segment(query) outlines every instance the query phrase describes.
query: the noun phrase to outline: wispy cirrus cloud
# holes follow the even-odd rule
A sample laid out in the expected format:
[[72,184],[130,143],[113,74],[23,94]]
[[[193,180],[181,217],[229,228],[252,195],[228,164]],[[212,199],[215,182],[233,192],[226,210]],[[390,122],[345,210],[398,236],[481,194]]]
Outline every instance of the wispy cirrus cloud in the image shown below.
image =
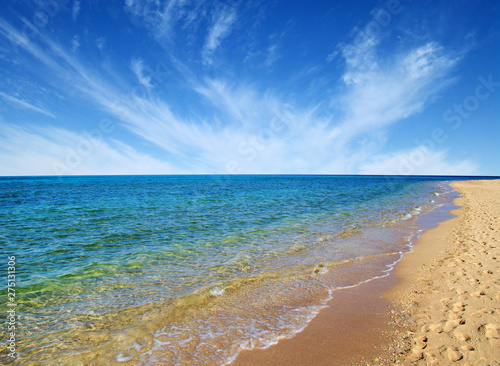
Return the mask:
[[6,176],[32,175],[85,175],[102,174],[106,175],[135,174],[175,174],[184,172],[174,168],[168,163],[141,152],[122,142],[109,138],[94,138],[87,134],[78,133],[61,128],[26,125],[22,127],[0,122],[0,164],[2,168],[0,174]]
[[15,49],[22,48],[42,62],[47,65],[49,65],[49,63],[51,67],[56,67],[53,60],[45,54],[45,52],[27,36],[13,27],[11,24],[1,17],[0,18],[0,35],[1,35],[11,42],[11,44]]
[[131,68],[137,78],[139,83],[143,86],[147,88],[152,88],[151,80],[151,76],[145,75],[144,70],[144,64],[143,60],[137,59],[135,59],[131,61]]
[[207,15],[206,7],[210,5],[209,3],[199,2],[191,0],[171,0],[167,1],[149,0],[125,0],[125,10],[132,18],[136,22],[150,31],[154,38],[162,41],[166,39],[171,42],[175,41],[175,37],[180,29],[191,32],[196,31],[200,22]]
[[74,1],[72,9],[72,18],[75,22],[78,17],[81,9],[80,2],[81,1]]
[[[343,44],[337,51],[345,62],[345,69],[340,78],[339,92],[322,98],[305,105],[287,94],[264,89],[257,83],[252,85],[220,75],[200,78],[186,72],[186,86],[201,99],[192,101],[196,104],[202,102],[209,106],[210,113],[203,114],[174,112],[171,102],[153,90],[151,78],[144,73],[145,65],[143,59],[132,59],[130,66],[139,84],[151,90],[145,95],[130,94],[130,80],[118,80],[86,66],[70,52],[41,33],[36,43],[12,28],[9,24],[0,22],[0,31],[48,68],[54,78],[71,81],[72,92],[78,91],[78,97],[91,101],[117,120],[117,128],[123,128],[160,149],[154,157],[141,152],[122,141],[114,140],[106,145],[106,152],[115,157],[117,166],[124,166],[128,159],[135,175],[145,171],[146,167],[137,167],[138,158],[163,172],[230,173],[346,173],[369,172],[372,166],[381,170],[393,161],[392,156],[378,154],[386,142],[386,131],[389,126],[421,111],[436,95],[453,81],[451,73],[459,58],[433,42],[380,54],[382,39],[370,39],[363,43]],[[206,62],[213,62],[214,55],[237,23],[237,14],[234,8],[223,8],[215,13],[204,43]],[[39,166],[47,166],[49,159],[64,159],[64,146],[74,144],[75,136],[66,140],[61,137],[75,132],[59,130],[51,132],[60,137],[54,142],[46,131],[17,131],[10,129],[6,132],[33,140],[33,146],[44,146],[53,153]],[[127,6],[139,15],[144,4],[154,7],[153,3],[128,1]],[[447,155],[435,152],[443,165],[447,164]],[[189,69],[179,60],[178,69]],[[467,168],[473,166],[458,162],[457,166]],[[106,165],[102,160],[91,160],[97,162]],[[12,152],[16,146],[9,145]]]
[[380,154],[372,157],[360,166],[359,173],[364,174],[406,175],[474,175],[478,174],[478,168],[476,164],[469,160],[450,162],[447,151],[443,150],[432,150],[424,146],[418,146],[412,149],[409,149],[388,154]]
[[[152,0],[126,0],[125,5],[125,11],[136,24],[149,30],[152,36],[170,57],[178,57],[177,53],[184,54],[187,49],[186,44],[197,47],[196,54],[200,57],[200,61],[206,66],[213,65],[216,55],[224,41],[230,36],[238,22],[238,4],[224,4],[217,2],[199,2],[192,0],[172,0],[163,2]],[[189,57],[193,57],[190,52]]]
[[267,67],[271,67],[275,62],[281,58],[281,56],[279,53],[279,45],[278,43],[274,43],[267,48],[267,52],[266,59],[264,63]]
[[[41,36],[41,40],[46,43],[48,51],[43,52],[39,46],[33,44],[33,40],[26,38],[12,28],[8,28],[12,37],[19,40],[19,44],[34,57],[43,63],[50,71],[51,77],[72,81],[71,90],[80,92],[80,97],[91,101],[97,104],[106,112],[118,119],[120,125],[140,137],[156,145],[165,151],[165,158],[175,160],[175,165],[179,167],[189,167],[194,171],[200,170],[202,166],[206,166],[210,169],[217,169],[208,157],[216,150],[219,145],[217,141],[219,134],[211,125],[200,121],[186,121],[181,119],[173,113],[169,105],[157,97],[138,96],[104,78],[98,73],[82,65],[75,56],[66,51],[52,40]],[[142,77],[141,81],[148,85],[148,78],[141,74],[143,64],[139,61],[132,63],[132,67]]]
[[40,113],[44,115],[52,118],[56,118],[56,116],[50,112],[42,108],[36,106],[22,99],[20,99],[2,92],[0,92],[0,97],[7,101],[16,107],[31,110]]
[[222,9],[215,12],[213,16],[213,23],[209,30],[202,52],[203,59],[206,64],[213,64],[213,55],[222,42],[230,33],[234,24],[236,23],[237,19],[236,9],[230,7],[222,7]]
[[379,130],[422,111],[427,104],[444,89],[454,82],[451,72],[459,59],[454,53],[446,51],[442,46],[433,42],[407,49],[393,52],[389,58],[382,58],[377,53],[377,46],[380,40],[368,39],[361,44],[344,46],[341,51],[346,64],[346,70],[342,77],[345,87],[342,94],[334,103],[343,113],[343,120],[332,133],[342,136],[343,140],[350,140],[361,134]]
[[[452,71],[460,58],[433,42],[393,52],[389,57],[380,57],[378,50],[381,40],[372,38],[362,43],[344,44],[339,53],[344,59],[346,67],[341,79],[344,84],[342,92],[333,96],[328,106],[324,100],[301,111],[296,109],[287,116],[286,133],[274,134],[273,149],[263,149],[257,153],[262,159],[253,158],[255,167],[270,159],[303,172],[326,172],[354,173],[360,170],[364,161],[368,160],[384,147],[387,139],[386,132],[388,127],[422,111],[441,91],[453,83]],[[206,79],[204,84],[196,86],[196,90],[233,121],[237,122],[251,136],[269,127],[261,121],[270,121],[281,113],[276,113],[285,103],[283,99],[268,92],[263,93],[252,87],[231,83],[222,79]],[[445,165],[446,155],[437,151],[434,156]],[[473,167],[467,162],[459,167]]]

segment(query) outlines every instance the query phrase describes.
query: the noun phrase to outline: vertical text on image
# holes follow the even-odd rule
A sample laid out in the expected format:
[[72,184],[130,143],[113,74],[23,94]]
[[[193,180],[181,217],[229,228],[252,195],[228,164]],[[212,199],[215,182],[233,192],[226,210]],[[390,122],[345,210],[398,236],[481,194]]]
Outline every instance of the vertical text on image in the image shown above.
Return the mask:
[[17,316],[16,312],[17,308],[16,299],[16,258],[13,254],[12,256],[8,256],[7,269],[7,308],[8,306],[6,324],[8,330],[7,335],[8,339],[7,344],[8,356],[15,359],[18,358],[18,354],[16,346],[16,329],[17,321],[16,323]]

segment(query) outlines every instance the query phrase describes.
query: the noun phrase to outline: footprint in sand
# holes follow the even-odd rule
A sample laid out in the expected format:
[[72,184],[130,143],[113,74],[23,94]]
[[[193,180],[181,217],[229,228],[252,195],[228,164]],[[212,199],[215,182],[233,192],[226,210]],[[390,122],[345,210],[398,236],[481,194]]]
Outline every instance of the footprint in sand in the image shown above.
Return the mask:
[[486,314],[490,314],[494,312],[492,310],[487,308],[483,308],[471,314],[471,317],[478,318],[482,317],[482,315]]
[[447,319],[452,320],[461,319],[462,316],[461,313],[448,312],[446,316],[447,316]]
[[443,324],[441,323],[437,323],[429,325],[429,330],[430,330],[436,333],[442,333],[443,331]]
[[460,353],[456,347],[449,347],[447,351],[447,353],[448,359],[454,362],[458,361],[463,358],[463,356],[461,352]]
[[485,292],[482,290],[478,291],[473,293],[472,292],[470,296],[473,297],[479,297],[485,295]]
[[444,324],[443,329],[444,332],[449,333],[460,325],[465,324],[465,320],[461,319],[458,319],[454,320],[449,320]]
[[418,340],[414,340],[414,345],[415,343],[414,349],[419,349],[421,350],[426,348],[427,347],[427,343],[423,341]]
[[425,356],[427,363],[428,366],[436,366],[440,365],[439,360],[434,353],[430,352],[426,352],[425,355]]
[[453,333],[454,338],[462,342],[466,342],[466,341],[470,340],[470,336],[467,334],[461,331],[457,330],[456,329]]
[[499,339],[500,337],[499,338],[498,326],[495,324],[487,324],[484,326],[485,330],[485,336],[490,339],[494,338],[495,339]]
[[464,352],[468,352],[476,350],[474,348],[474,347],[468,344],[464,344],[466,345],[463,345],[459,348]]
[[462,302],[460,301],[453,304],[453,307],[451,311],[455,313],[460,313],[464,311],[465,309],[465,304]]

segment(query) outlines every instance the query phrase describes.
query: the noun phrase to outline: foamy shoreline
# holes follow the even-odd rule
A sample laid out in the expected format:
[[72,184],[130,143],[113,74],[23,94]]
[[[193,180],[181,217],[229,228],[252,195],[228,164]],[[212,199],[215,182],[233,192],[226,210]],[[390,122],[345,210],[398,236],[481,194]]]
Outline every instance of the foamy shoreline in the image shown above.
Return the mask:
[[422,233],[410,252],[404,255],[387,277],[379,278],[352,288],[334,292],[336,296],[301,333],[268,349],[243,352],[236,360],[235,365],[306,365],[351,365],[355,364],[384,365],[394,364],[441,365],[490,365],[500,359],[498,331],[500,309],[494,305],[500,299],[498,269],[500,250],[497,245],[500,240],[498,232],[500,207],[495,207],[500,191],[500,181],[481,181],[454,182],[450,185],[463,196],[453,202],[461,208],[450,212],[458,217],[444,221]]

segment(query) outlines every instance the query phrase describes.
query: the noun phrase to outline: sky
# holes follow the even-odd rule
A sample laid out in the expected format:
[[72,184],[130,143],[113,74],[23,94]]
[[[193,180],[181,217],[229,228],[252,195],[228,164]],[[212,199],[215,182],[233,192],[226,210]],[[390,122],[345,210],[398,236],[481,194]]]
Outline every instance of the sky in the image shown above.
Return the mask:
[[0,3],[0,176],[48,175],[153,174],[384,174],[407,175],[500,175],[500,1],[480,0],[297,1],[261,0],[196,1],[192,0],[79,0],[5,0]]

